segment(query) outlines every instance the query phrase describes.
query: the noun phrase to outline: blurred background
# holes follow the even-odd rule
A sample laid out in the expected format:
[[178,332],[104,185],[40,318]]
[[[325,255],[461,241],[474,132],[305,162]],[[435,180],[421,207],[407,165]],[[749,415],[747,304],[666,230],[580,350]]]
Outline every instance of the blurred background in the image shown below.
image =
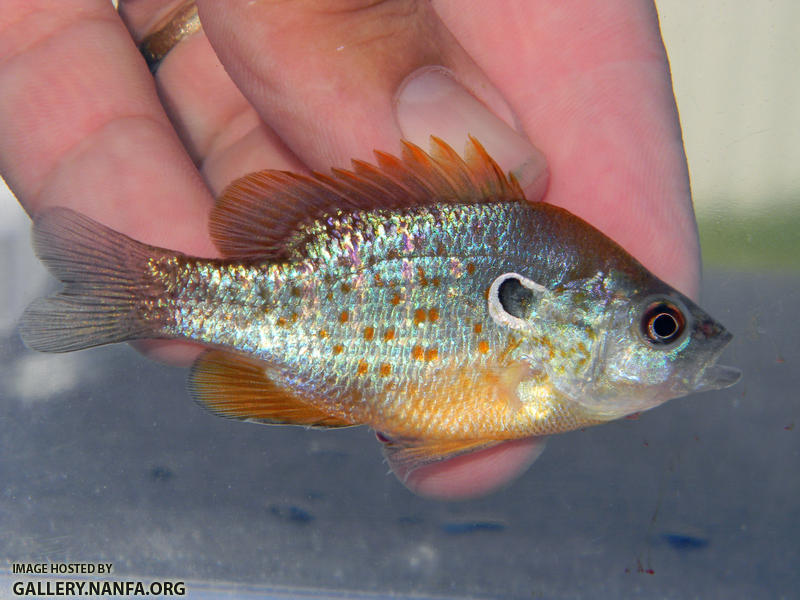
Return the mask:
[[697,3],[666,0],[657,2],[663,38],[669,55],[675,92],[681,119],[705,263],[709,265],[749,268],[800,268],[800,42],[794,31],[800,19],[800,4],[788,0],[745,2],[738,0],[715,0]]
[[553,438],[542,457],[525,477],[490,498],[462,503],[436,503],[413,497],[389,476],[368,431],[310,432],[252,427],[212,417],[194,407],[183,390],[185,372],[149,363],[124,345],[62,356],[39,355],[22,348],[13,328],[26,303],[52,283],[29,249],[29,221],[7,191],[0,195],[0,501],[0,598],[10,589],[2,568],[12,561],[111,561],[120,576],[185,578],[194,597],[342,597],[355,593],[518,598],[792,598],[800,585],[800,376],[800,167],[800,4],[794,1],[657,1],[683,128],[705,265],[703,305],[736,335],[722,362],[743,368],[745,378],[735,388],[670,403],[641,417]]

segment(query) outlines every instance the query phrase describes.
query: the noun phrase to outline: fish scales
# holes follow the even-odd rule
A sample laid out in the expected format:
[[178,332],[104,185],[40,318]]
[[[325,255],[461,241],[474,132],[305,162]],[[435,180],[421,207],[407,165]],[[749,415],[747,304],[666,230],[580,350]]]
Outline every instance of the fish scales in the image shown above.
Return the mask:
[[[297,254],[308,257],[297,263],[244,265],[222,261],[182,260],[176,271],[174,258],[164,259],[165,266],[171,267],[172,289],[179,290],[170,312],[175,318],[163,329],[166,334],[251,353],[275,366],[275,374],[285,381],[303,380],[305,392],[326,400],[355,419],[375,421],[396,418],[409,424],[404,434],[429,433],[443,427],[465,434],[489,433],[485,420],[459,403],[457,410],[431,410],[406,403],[404,392],[415,381],[437,382],[437,373],[465,362],[464,354],[474,354],[477,368],[459,381],[467,398],[482,385],[480,371],[493,369],[497,353],[508,345],[507,334],[492,327],[482,301],[494,272],[518,269],[521,257],[517,236],[509,232],[509,223],[517,222],[521,229],[527,208],[514,204],[423,207],[398,215],[380,211],[342,216],[313,223],[304,233],[305,245]],[[497,431],[514,427],[512,416],[506,414]],[[346,404],[355,396],[365,401],[353,408]],[[432,384],[430,398],[443,396]],[[515,360],[514,355],[505,357],[506,364]]]
[[[527,203],[514,179],[508,179],[474,139],[464,160],[437,139],[430,155],[407,143],[401,159],[379,153],[379,168],[355,162],[356,172],[335,171],[332,177],[265,172],[246,177],[224,193],[212,215],[211,232],[226,258],[206,260],[140,244],[67,210],[55,210],[36,220],[35,239],[40,257],[66,285],[64,293],[33,303],[22,320],[22,336],[34,348],[56,352],[143,337],[187,339],[212,347],[193,367],[189,387],[196,400],[222,415],[265,422],[321,426],[368,425],[381,432],[391,462],[412,467],[511,439],[562,432],[614,419],[693,391],[722,388],[737,380],[735,370],[713,364],[731,335],[690,300],[658,279],[610,239],[567,211],[542,203]],[[72,265],[97,265],[90,276]]]

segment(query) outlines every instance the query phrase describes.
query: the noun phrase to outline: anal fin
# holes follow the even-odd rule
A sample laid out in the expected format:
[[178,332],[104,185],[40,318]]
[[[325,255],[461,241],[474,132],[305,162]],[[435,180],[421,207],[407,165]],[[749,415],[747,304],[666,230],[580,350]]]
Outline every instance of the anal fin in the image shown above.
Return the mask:
[[218,415],[230,418],[256,421],[269,424],[286,424],[310,427],[341,427],[355,425],[339,416],[333,415],[270,380],[267,374],[268,363],[225,351],[211,350],[201,355],[192,367],[189,380],[189,389],[192,396],[199,404]]

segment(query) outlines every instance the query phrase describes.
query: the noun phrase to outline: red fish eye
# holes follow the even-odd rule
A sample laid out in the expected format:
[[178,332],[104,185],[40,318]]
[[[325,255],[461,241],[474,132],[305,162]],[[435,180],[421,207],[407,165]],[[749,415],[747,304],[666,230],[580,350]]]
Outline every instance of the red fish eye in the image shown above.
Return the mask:
[[665,301],[651,303],[644,312],[641,323],[642,333],[647,340],[654,344],[669,344],[680,337],[686,327],[686,319],[680,308],[673,304]]

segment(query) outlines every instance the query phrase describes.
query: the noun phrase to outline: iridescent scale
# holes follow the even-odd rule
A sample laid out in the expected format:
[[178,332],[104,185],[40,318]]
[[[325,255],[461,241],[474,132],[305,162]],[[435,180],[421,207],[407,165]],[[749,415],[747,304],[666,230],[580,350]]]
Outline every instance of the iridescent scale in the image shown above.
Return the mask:
[[[396,435],[412,436],[489,435],[508,437],[555,431],[569,421],[570,429],[588,424],[588,418],[562,406],[550,395],[533,429],[528,414],[507,399],[516,392],[503,386],[502,377],[509,377],[508,388],[525,374],[518,335],[498,327],[487,314],[486,297],[491,282],[499,274],[510,271],[531,271],[531,230],[548,224],[530,206],[510,202],[493,204],[438,205],[399,212],[376,211],[340,214],[312,223],[297,236],[304,241],[293,253],[306,258],[278,264],[234,264],[221,261],[186,260],[176,271],[172,259],[164,259],[171,268],[175,298],[164,333],[246,353],[265,361],[265,372],[275,383],[314,401],[349,421],[367,423]],[[562,265],[547,262],[548,245],[541,244],[541,270],[530,274],[549,286],[564,276]]]

